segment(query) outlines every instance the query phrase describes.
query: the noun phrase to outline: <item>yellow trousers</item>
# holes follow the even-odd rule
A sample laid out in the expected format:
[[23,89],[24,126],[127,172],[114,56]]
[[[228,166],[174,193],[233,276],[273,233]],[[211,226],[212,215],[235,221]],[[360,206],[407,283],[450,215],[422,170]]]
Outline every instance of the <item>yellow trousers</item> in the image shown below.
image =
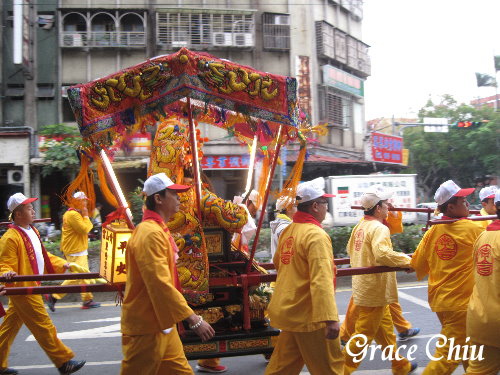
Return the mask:
[[[357,319],[358,315],[357,306],[354,304],[352,296],[348,305],[348,306],[344,321],[343,322],[340,329],[340,338],[346,343],[352,335],[354,331],[355,323]],[[392,318],[393,324],[396,329],[398,333],[404,332],[412,327],[411,323],[404,318],[401,306],[397,301],[393,303],[389,304],[390,313]]]
[[11,346],[17,334],[24,323],[33,335],[42,349],[43,349],[56,367],[60,367],[66,362],[73,358],[74,354],[71,349],[64,345],[61,340],[57,337],[57,331],[47,312],[41,295],[23,295],[19,296],[9,296],[9,307],[0,328],[0,368],[4,367],[8,367],[8,358]]
[[190,375],[194,374],[188,362],[184,353],[182,344],[176,327],[174,326],[171,332],[167,334],[161,332],[154,334],[132,336],[126,335],[122,335],[122,344],[123,358],[120,375]]
[[464,310],[458,311],[436,312],[442,326],[440,333],[448,338],[445,345],[441,347],[437,347],[433,357],[441,359],[435,361],[431,360],[423,371],[422,375],[451,375],[461,362],[466,370],[468,365],[467,361],[456,360],[454,354],[452,358],[448,359],[448,355],[450,350],[450,338],[454,338],[454,345],[465,345],[466,335],[466,319],[467,311]]
[[343,361],[339,339],[331,340],[325,339],[325,329],[321,329],[311,332],[296,332],[282,331],[279,336],[269,363],[266,368],[265,375],[290,375],[299,374],[305,364],[312,375],[342,375],[343,367]]
[[[393,324],[388,305],[384,306],[372,307],[357,306],[358,314],[353,335],[344,349],[343,352],[345,360],[344,371],[344,375],[348,375],[355,371],[362,361],[354,362],[354,359],[360,359],[364,348],[370,344],[374,339],[382,348],[382,350],[388,346],[392,346],[394,352],[396,352],[396,338],[393,329]],[[399,360],[397,359],[392,360],[392,374],[399,375],[407,375],[411,368],[410,362],[405,358]],[[347,346],[350,352],[358,355],[354,356],[348,355]],[[357,335],[363,335],[366,337],[354,337]]]
[[[494,375],[500,373],[500,348],[491,346],[483,345],[483,360],[470,360],[469,363],[466,374],[469,375]],[[468,345],[476,345],[476,355],[478,349],[481,344],[475,343],[473,342]]]
[[[77,256],[67,255],[65,253],[65,258],[69,261],[67,262],[75,263],[82,267],[89,268],[88,263],[88,255]],[[88,280],[82,279],[78,279],[76,280],[66,280],[61,284],[62,286],[69,285],[75,285],[88,284]],[[93,299],[93,294],[88,292],[86,293],[81,293],[81,298],[84,303]],[[53,294],[52,296],[57,299],[61,299],[67,294]]]

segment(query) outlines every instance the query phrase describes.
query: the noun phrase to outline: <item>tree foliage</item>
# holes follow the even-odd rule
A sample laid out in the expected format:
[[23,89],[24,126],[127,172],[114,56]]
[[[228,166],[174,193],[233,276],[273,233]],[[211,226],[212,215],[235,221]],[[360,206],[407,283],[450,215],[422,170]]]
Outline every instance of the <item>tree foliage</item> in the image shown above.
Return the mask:
[[406,129],[404,135],[405,146],[410,149],[410,156],[409,165],[412,172],[417,174],[417,183],[428,199],[440,184],[448,179],[452,179],[461,186],[474,186],[486,176],[499,174],[500,148],[500,113],[489,107],[476,108],[465,104],[459,104],[451,95],[444,95],[440,103],[435,105],[431,100],[419,111],[420,120],[423,121],[423,117],[441,117],[448,118],[448,123],[455,123],[459,121],[489,121],[476,128],[466,128],[450,127],[448,133],[425,133],[421,127]]
[[78,130],[74,127],[61,124],[45,125],[39,133],[47,138],[44,144],[43,165],[41,169],[42,176],[45,177],[55,172],[60,171],[71,178],[78,171],[80,164],[76,151],[81,144],[81,139]]

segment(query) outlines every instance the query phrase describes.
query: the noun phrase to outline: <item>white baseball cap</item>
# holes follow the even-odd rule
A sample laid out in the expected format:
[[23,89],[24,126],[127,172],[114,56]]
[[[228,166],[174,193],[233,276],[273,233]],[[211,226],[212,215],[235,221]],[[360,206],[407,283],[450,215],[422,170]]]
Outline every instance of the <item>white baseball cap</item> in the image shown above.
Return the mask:
[[278,198],[276,202],[276,211],[280,211],[284,210],[288,207],[292,205],[294,203],[294,199],[291,198],[287,196],[282,196]]
[[78,199],[88,199],[88,198],[84,192],[80,191],[73,193],[73,198]]
[[161,191],[167,188],[173,190],[180,192],[184,192],[190,189],[191,187],[187,185],[174,184],[171,180],[165,173],[159,173],[151,176],[145,181],[143,191],[147,196],[151,196],[153,194]]
[[336,195],[330,194],[326,194],[324,188],[325,190],[325,181],[323,177],[320,177],[313,180],[304,182],[298,185],[297,190],[297,197],[298,203],[304,203],[316,199],[320,197],[333,197]]
[[471,194],[475,191],[475,188],[468,188],[462,189],[455,183],[451,180],[448,180],[440,185],[436,192],[434,196],[435,202],[441,205],[445,203],[453,197],[463,197],[467,196]]
[[7,202],[7,206],[10,212],[13,212],[19,205],[32,203],[33,202],[37,200],[39,198],[28,198],[21,193],[16,193],[9,198]]
[[393,192],[385,188],[379,184],[374,184],[367,189],[363,194],[360,199],[361,205],[366,212],[376,206],[379,201],[387,200],[393,196]]
[[479,197],[480,201],[483,201],[484,199],[493,198],[495,197],[495,194],[498,188],[496,187],[498,186],[489,186],[481,189],[479,193]]
[[494,201],[495,204],[500,203],[500,189],[498,189],[495,194]]

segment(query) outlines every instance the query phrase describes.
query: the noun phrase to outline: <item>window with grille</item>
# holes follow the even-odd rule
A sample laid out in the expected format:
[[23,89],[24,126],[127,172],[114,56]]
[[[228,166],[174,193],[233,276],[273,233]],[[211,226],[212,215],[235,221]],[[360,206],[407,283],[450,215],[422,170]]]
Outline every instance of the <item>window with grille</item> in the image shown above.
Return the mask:
[[254,25],[253,14],[223,13],[211,13],[205,9],[202,13],[200,9],[200,12],[157,12],[157,44],[169,48],[188,47],[194,49],[202,49],[208,47],[250,47],[254,46]]
[[320,90],[321,104],[321,118],[329,124],[338,127],[351,127],[352,123],[353,102],[350,96],[343,94],[339,91],[328,87],[325,87]]
[[286,14],[263,13],[262,17],[263,31],[263,48],[267,50],[290,50],[290,16]]

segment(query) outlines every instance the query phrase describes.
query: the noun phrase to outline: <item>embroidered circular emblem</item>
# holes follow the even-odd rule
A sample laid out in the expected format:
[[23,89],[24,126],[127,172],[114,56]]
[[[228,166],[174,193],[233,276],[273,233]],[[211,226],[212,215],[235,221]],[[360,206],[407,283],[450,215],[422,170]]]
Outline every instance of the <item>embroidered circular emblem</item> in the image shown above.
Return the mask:
[[362,247],[362,245],[364,241],[364,233],[363,229],[361,229],[357,231],[354,238],[354,250],[356,251],[360,251]]
[[288,237],[285,242],[282,248],[281,253],[280,260],[281,258],[281,263],[285,264],[289,264],[294,253],[293,247],[294,241],[293,237]]
[[492,254],[492,248],[489,244],[485,244],[480,247],[477,251],[475,255],[476,271],[479,275],[484,276],[488,276],[492,274],[493,270],[493,266],[494,258]]
[[457,251],[457,245],[454,239],[450,235],[444,234],[437,239],[435,246],[436,253],[440,259],[445,260],[450,260],[456,255]]

